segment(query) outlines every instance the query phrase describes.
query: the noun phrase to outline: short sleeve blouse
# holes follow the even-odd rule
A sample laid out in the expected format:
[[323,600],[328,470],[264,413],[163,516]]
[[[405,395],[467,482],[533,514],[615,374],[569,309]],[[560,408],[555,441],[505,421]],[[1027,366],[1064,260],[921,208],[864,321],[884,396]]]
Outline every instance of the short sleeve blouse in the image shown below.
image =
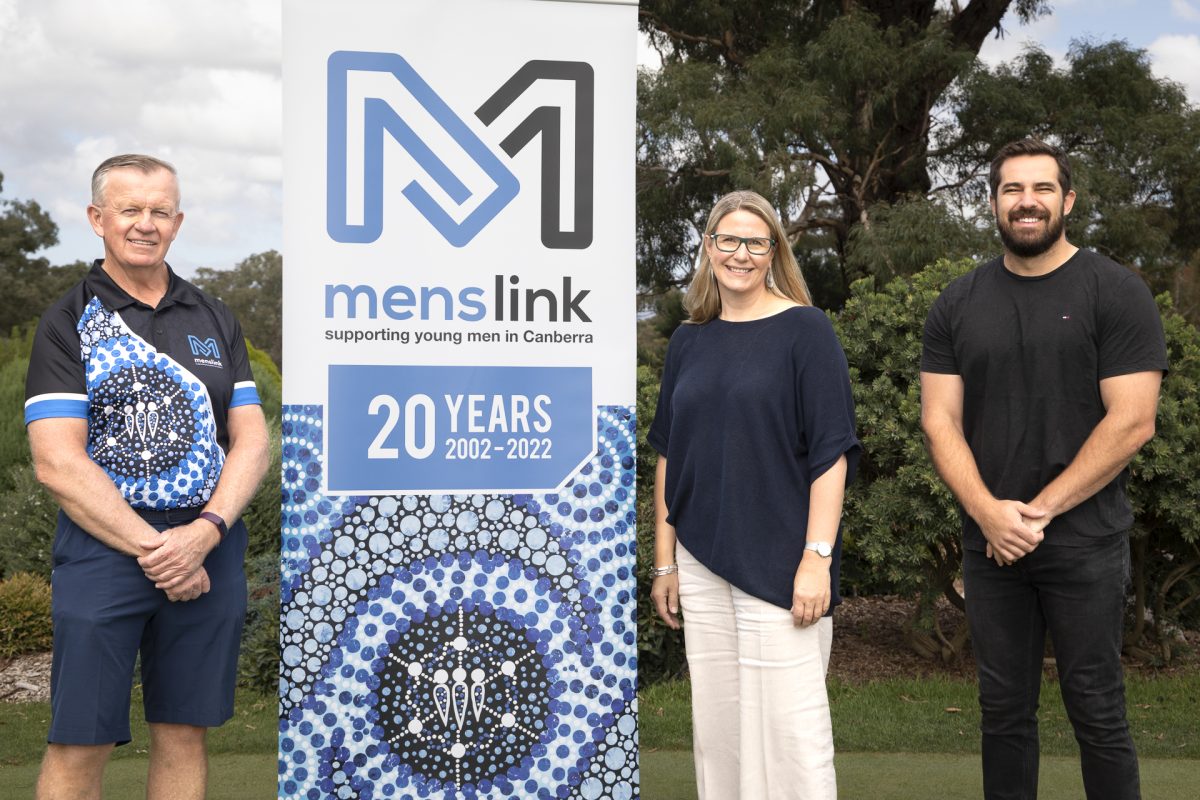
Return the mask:
[[[678,540],[702,564],[745,592],[784,608],[790,608],[795,574],[806,540],[810,485],[844,454],[848,460],[847,483],[854,478],[861,446],[855,434],[854,407],[845,355],[827,316],[817,308],[802,305],[756,321],[732,322],[716,319],[701,325],[686,324],[677,329],[669,345],[655,419],[647,440],[667,461],[665,492],[669,522],[675,527]],[[841,539],[839,532],[831,568],[834,603],[841,602],[837,592]]]

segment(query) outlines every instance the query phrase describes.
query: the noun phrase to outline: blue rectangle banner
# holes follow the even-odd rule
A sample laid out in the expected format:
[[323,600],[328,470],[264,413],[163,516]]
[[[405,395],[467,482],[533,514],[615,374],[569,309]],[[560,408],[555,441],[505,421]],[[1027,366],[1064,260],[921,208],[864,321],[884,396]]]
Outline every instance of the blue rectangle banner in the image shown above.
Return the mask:
[[593,448],[594,413],[590,367],[534,367],[333,365],[329,366],[328,443],[328,488],[335,492],[523,491],[560,485],[586,460]]

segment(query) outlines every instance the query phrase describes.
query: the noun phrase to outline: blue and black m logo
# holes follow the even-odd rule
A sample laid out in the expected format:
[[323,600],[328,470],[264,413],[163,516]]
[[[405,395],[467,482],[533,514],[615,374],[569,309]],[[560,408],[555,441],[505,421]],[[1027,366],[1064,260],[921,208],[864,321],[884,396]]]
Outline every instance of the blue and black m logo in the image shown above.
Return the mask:
[[219,360],[220,355],[217,343],[214,337],[209,337],[203,340],[194,335],[188,334],[188,340],[191,352],[196,357],[206,357]]
[[[385,133],[406,151],[443,199],[438,199],[415,178],[400,193],[455,247],[465,246],[518,195],[521,185],[505,163],[399,54],[338,50],[328,59],[327,231],[336,242],[367,243],[377,240],[383,231]],[[550,249],[586,249],[593,238],[594,137],[594,71],[588,63],[537,60],[526,63],[474,112],[476,117],[487,127],[539,80],[570,81],[574,86],[573,211],[573,229],[563,230],[560,219],[563,148],[562,107],[547,105],[538,106],[501,141],[500,147],[510,159],[539,135],[541,140],[541,242]],[[405,103],[407,119],[378,94],[396,91],[394,83],[378,83],[379,74],[392,75],[413,103]],[[352,76],[356,82],[355,107],[350,106]],[[456,159],[468,169],[456,170],[446,162]],[[361,207],[349,192],[362,192]],[[419,135],[414,126],[430,133]]]

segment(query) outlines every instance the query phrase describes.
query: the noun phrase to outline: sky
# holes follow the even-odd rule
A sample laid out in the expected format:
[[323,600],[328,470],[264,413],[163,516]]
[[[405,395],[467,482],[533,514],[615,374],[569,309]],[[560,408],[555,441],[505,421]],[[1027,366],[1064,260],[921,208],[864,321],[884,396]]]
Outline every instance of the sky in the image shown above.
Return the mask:
[[[60,227],[60,244],[43,253],[54,265],[101,256],[100,243],[85,220],[91,172],[102,159],[119,152],[148,152],[174,162],[181,175],[185,221],[169,261],[185,277],[199,267],[229,268],[253,253],[282,249],[282,205],[281,0],[215,0],[165,3],[148,0],[0,0],[0,173],[4,174],[1,199],[37,200]],[[1200,105],[1200,0],[1051,0],[1055,12],[1028,26],[1006,17],[1004,38],[990,38],[979,55],[991,66],[1016,56],[1033,41],[1061,62],[1073,39],[1122,40],[1147,52],[1156,74],[1183,84],[1192,103]],[[640,58],[649,65],[654,54],[643,46]]]

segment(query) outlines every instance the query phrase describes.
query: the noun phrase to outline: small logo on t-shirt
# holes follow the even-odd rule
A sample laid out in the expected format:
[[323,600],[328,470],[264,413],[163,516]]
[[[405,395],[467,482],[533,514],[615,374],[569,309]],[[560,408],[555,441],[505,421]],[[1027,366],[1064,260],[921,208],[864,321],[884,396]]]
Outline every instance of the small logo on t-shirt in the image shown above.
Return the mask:
[[1071,318],[1070,314],[1069,313],[1067,314],[1063,314],[1061,317],[1062,320],[1070,320]]
[[196,336],[189,334],[188,338],[189,346],[194,357],[194,363],[198,365],[219,368],[223,368],[217,343],[214,337],[209,337],[203,340]]

